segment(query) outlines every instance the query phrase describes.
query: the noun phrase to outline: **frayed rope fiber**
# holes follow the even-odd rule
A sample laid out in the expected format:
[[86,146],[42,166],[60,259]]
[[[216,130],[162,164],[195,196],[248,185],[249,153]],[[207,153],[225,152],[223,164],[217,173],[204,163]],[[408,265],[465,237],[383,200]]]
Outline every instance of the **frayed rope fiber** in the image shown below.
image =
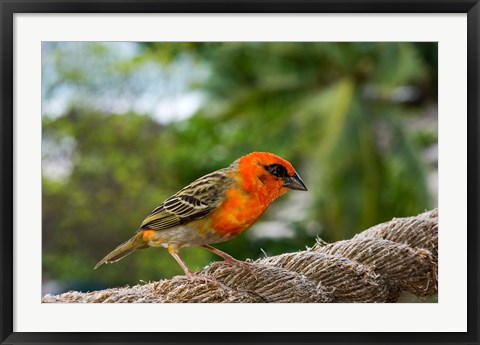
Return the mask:
[[58,295],[47,295],[42,298],[42,303],[250,303],[316,303],[339,302],[345,303],[362,302],[397,302],[401,293],[405,292],[421,297],[436,295],[438,286],[438,212],[436,209],[413,217],[397,218],[368,229],[350,239],[329,244],[318,243],[311,249],[300,252],[283,254],[233,266],[217,261],[198,274],[215,279],[193,279],[183,276],[178,276],[167,280],[85,293],[72,291]]

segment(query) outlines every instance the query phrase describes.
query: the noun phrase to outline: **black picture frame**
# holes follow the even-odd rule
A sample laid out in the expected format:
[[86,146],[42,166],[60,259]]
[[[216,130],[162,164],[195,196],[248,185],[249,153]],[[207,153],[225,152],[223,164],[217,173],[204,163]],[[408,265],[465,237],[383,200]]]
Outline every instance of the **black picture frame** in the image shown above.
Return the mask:
[[[375,343],[382,344],[393,343],[478,344],[479,304],[478,298],[479,276],[479,261],[478,250],[480,246],[478,234],[479,149],[479,27],[480,5],[478,0],[392,0],[295,0],[273,1],[264,0],[242,1],[209,1],[177,0],[163,1],[159,0],[89,1],[46,0],[30,1],[0,0],[1,20],[1,151],[1,200],[0,217],[2,225],[0,262],[1,276],[1,308],[0,339],[2,344],[149,344],[226,343],[251,344],[276,343],[369,344]],[[63,333],[59,332],[51,333],[43,332],[29,333],[13,332],[13,232],[14,227],[13,210],[14,193],[13,188],[14,175],[13,166],[14,155],[13,138],[14,119],[13,114],[13,18],[15,13],[467,13],[468,69],[467,85],[468,89],[468,177],[468,286],[468,331],[464,333],[312,333],[210,333],[127,333],[87,332]]]

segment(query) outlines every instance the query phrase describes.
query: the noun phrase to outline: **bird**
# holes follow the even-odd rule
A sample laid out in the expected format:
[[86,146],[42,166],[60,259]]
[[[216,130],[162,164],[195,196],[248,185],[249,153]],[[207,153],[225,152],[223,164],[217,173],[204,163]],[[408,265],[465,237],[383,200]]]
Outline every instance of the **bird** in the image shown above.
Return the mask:
[[96,264],[95,269],[105,263],[117,262],[136,250],[151,247],[165,247],[183,270],[186,276],[194,276],[178,253],[181,248],[200,246],[223,258],[225,263],[240,263],[235,258],[210,245],[230,240],[242,233],[254,224],[267,209],[273,201],[290,190],[307,191],[305,184],[290,162],[270,152],[252,152],[237,159],[228,167],[215,171],[197,179],[168,198],[152,211],[141,223],[134,236],[114,249]]

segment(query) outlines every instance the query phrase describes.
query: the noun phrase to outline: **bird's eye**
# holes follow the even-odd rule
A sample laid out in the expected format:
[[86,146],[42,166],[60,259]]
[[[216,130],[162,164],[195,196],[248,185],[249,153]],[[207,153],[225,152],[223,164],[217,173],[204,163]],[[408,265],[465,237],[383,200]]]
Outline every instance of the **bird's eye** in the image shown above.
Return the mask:
[[265,167],[267,171],[269,171],[273,176],[284,178],[282,177],[287,177],[288,175],[287,169],[283,166],[279,164],[273,164]]

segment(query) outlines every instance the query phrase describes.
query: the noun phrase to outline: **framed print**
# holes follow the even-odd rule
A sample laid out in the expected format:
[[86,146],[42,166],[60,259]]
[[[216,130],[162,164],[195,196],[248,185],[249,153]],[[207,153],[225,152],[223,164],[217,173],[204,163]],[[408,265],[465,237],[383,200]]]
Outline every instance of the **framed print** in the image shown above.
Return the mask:
[[478,60],[479,1],[414,2],[352,1],[335,3],[320,1],[306,2],[136,2],[132,1],[84,3],[1,1],[2,32],[2,161],[2,261],[1,344],[44,343],[282,343],[363,344],[392,342],[478,344]]

